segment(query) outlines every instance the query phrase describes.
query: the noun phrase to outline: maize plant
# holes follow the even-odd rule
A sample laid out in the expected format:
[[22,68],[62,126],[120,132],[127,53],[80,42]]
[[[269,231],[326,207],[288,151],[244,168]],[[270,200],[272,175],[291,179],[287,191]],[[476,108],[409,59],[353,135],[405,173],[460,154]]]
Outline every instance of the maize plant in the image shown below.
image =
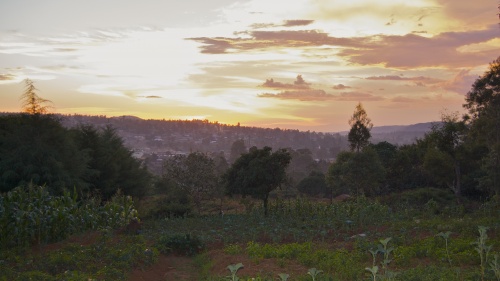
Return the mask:
[[5,249],[11,247],[25,247],[33,245],[58,241],[62,240],[73,234],[101,228],[116,228],[124,226],[132,219],[137,219],[137,212],[134,207],[132,198],[118,194],[103,205],[98,199],[78,200],[75,192],[71,193],[65,190],[61,196],[52,196],[45,187],[30,185],[26,187],[18,187],[11,191],[0,196],[0,249]]

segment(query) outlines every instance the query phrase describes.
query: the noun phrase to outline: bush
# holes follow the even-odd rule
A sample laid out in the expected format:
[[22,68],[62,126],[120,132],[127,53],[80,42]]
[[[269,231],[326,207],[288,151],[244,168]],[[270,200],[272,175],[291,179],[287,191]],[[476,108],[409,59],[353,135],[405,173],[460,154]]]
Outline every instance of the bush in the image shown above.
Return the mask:
[[200,253],[204,250],[205,246],[203,242],[197,237],[188,234],[184,235],[164,235],[160,236],[156,243],[156,246],[162,254],[173,254],[189,256],[193,256]]

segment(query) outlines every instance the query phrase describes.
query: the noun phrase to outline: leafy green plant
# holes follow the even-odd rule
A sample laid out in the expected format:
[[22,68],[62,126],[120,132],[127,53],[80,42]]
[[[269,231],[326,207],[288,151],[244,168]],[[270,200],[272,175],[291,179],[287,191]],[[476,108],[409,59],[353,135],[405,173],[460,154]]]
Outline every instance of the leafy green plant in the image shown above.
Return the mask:
[[498,281],[500,281],[500,259],[498,254],[495,254],[494,257],[493,261],[490,262],[490,268],[493,272],[497,280]]
[[381,261],[383,270],[387,269],[387,268],[389,264],[392,260],[390,257],[390,255],[394,249],[394,247],[388,247],[388,244],[392,238],[390,237],[388,238],[379,240],[382,247],[378,249],[383,255],[384,258],[382,262]]
[[475,249],[478,253],[480,257],[481,279],[484,280],[485,270],[488,263],[488,259],[489,253],[492,249],[492,245],[486,245],[488,237],[487,233],[488,227],[483,226],[478,226],[479,236],[476,241],[471,244],[475,245]]
[[317,276],[324,271],[320,270],[319,270],[315,268],[310,268],[308,271],[308,275],[310,275],[311,276],[313,281],[315,281]]
[[280,279],[280,281],[287,281],[289,279],[290,275],[285,273],[281,273],[278,275]]
[[240,280],[238,276],[237,275],[237,271],[244,267],[242,263],[237,263],[239,264],[232,264],[227,266],[227,269],[230,271],[231,275],[227,277],[232,281],[236,281]]
[[441,232],[437,234],[437,236],[441,237],[445,240],[445,244],[447,259],[449,263],[450,266],[452,266],[452,261],[450,257],[448,245],[448,242],[451,232],[449,231],[445,232]]
[[25,247],[60,241],[73,234],[81,233],[85,231],[109,228],[113,229],[125,226],[133,219],[138,220],[137,215],[132,198],[119,193],[104,204],[97,198],[93,198],[86,200],[78,200],[76,191],[70,192],[66,190],[60,196],[54,196],[50,194],[47,187],[36,186],[31,184],[25,187],[18,187],[0,196],[0,249],[15,247]]
[[377,275],[379,268],[378,266],[374,265],[370,268],[368,267],[364,269],[370,272],[372,278],[370,278],[374,281],[378,280],[377,279]]
[[203,242],[196,236],[191,236],[190,234],[182,235],[177,234],[175,235],[163,235],[159,237],[156,243],[156,247],[164,254],[168,254],[172,253],[176,254],[189,256],[193,256],[203,251],[205,246]]

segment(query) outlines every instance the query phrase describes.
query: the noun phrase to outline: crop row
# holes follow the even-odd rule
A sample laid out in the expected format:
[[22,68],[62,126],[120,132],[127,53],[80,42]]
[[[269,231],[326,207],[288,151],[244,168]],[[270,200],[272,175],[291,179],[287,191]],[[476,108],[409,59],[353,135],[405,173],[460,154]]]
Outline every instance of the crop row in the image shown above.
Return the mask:
[[117,228],[125,225],[132,219],[137,219],[137,213],[131,198],[118,194],[108,201],[104,203],[96,197],[85,200],[79,200],[76,194],[66,191],[60,196],[52,196],[45,187],[30,185],[26,187],[18,187],[11,191],[0,196],[0,249],[15,247],[21,247],[58,241],[62,240],[73,234],[79,233],[89,230],[94,230],[102,228]]

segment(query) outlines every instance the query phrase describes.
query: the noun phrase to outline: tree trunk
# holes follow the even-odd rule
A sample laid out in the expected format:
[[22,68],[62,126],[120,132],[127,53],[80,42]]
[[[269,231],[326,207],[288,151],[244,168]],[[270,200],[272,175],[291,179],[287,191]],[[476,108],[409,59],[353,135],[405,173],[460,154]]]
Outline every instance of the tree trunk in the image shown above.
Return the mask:
[[456,162],[455,160],[454,167],[455,172],[454,191],[458,204],[459,203],[460,205],[461,201],[461,174],[460,165],[457,160]]
[[264,210],[264,214],[266,218],[268,215],[268,200],[269,194],[266,194],[263,199]]

